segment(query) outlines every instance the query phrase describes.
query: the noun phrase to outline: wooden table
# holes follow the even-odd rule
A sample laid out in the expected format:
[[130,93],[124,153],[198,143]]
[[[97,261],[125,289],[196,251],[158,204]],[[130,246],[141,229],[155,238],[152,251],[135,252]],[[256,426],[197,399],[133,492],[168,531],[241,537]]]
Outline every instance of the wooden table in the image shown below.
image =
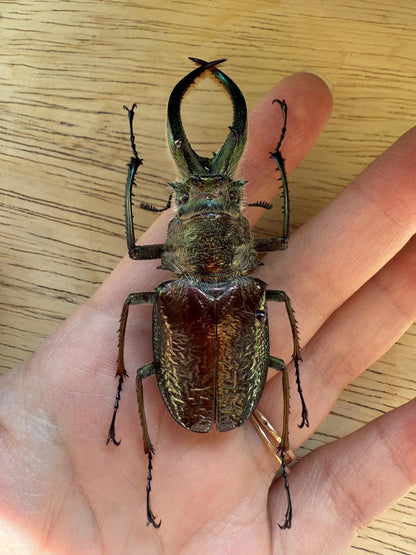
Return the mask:
[[[270,87],[288,74],[305,69],[323,74],[334,86],[334,109],[330,122],[313,150],[291,178],[292,204],[292,228],[296,228],[323,207],[371,161],[416,122],[416,4],[411,0],[381,1],[299,0],[283,2],[262,0],[133,2],[81,1],[40,1],[1,3],[1,174],[2,208],[1,223],[1,367],[3,372],[30,355],[60,322],[95,291],[126,251],[122,207],[126,167],[130,154],[124,103],[140,103],[136,139],[145,162],[140,178],[141,198],[163,206],[167,196],[166,183],[176,176],[165,142],[165,106],[173,85],[192,67],[187,57],[191,55],[209,59],[228,57],[227,71],[240,86],[251,109]],[[331,415],[304,447],[306,451],[355,429],[415,395],[415,329],[414,325],[397,344],[343,392]],[[415,489],[361,533],[348,553],[416,553],[416,502]],[[217,145],[215,130],[230,120],[230,108],[213,82],[205,80],[200,93],[186,100],[186,125],[197,144]],[[204,97],[208,98],[213,111],[191,123]],[[154,216],[145,212],[135,219],[138,232],[147,228]],[[261,229],[276,229],[273,216],[262,221]]]

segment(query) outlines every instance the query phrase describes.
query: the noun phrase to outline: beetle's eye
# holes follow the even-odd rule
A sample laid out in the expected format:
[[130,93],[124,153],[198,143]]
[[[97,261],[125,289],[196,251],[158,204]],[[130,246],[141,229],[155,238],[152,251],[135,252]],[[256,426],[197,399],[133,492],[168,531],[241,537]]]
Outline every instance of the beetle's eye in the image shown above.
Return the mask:
[[265,311],[261,310],[260,310],[256,312],[255,316],[256,320],[258,320],[260,322],[264,321],[266,319],[266,315]]
[[187,193],[185,193],[180,196],[179,201],[180,204],[185,204],[189,199],[189,194]]
[[238,202],[240,197],[239,198],[239,194],[235,191],[230,191],[229,196],[230,200],[233,202]]

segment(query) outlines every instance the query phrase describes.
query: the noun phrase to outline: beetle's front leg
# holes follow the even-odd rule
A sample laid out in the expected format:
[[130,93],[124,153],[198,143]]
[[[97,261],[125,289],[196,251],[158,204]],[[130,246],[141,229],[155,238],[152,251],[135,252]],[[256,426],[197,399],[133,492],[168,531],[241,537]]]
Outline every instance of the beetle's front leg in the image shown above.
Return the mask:
[[300,349],[298,329],[294,311],[289,298],[284,291],[274,290],[267,290],[266,295],[267,301],[284,302],[289,319],[291,328],[294,346],[294,350],[292,355],[296,371],[296,382],[302,406],[302,420],[300,426],[298,427],[309,426],[308,412],[304,398],[300,380],[299,362],[302,360]]
[[[133,104],[131,110],[124,106],[128,113],[130,129],[130,138],[133,155],[130,159],[128,167],[128,173],[126,185],[125,202],[126,233],[128,250],[130,258],[137,260],[142,259],[155,259],[160,258],[163,250],[163,244],[158,244],[144,245],[142,246],[136,245],[133,220],[132,205],[133,188],[137,171],[143,161],[138,155],[135,144],[135,138],[133,130],[134,111],[137,104]],[[166,207],[167,209],[170,205],[170,201]]]
[[118,377],[119,381],[116,396],[112,420],[109,429],[106,444],[111,442],[118,446],[121,443],[115,439],[115,421],[120,399],[124,378],[128,376],[124,366],[124,346],[126,327],[129,308],[131,304],[153,304],[155,299],[155,292],[142,292],[140,293],[134,293],[129,295],[126,300],[123,307],[120,319],[118,356],[116,377]]
[[[278,170],[280,174],[283,203],[283,232],[281,237],[275,237],[255,238],[254,241],[255,248],[257,252],[266,252],[278,250],[284,250],[288,247],[289,233],[289,191],[285,165],[285,161],[280,150],[280,148],[286,133],[287,113],[287,106],[284,100],[275,99],[272,103],[278,103],[281,108],[283,116],[283,122],[281,135],[274,151],[270,153],[271,158],[276,162]],[[266,208],[271,208],[272,204],[259,202],[248,204],[248,206],[262,206]]]

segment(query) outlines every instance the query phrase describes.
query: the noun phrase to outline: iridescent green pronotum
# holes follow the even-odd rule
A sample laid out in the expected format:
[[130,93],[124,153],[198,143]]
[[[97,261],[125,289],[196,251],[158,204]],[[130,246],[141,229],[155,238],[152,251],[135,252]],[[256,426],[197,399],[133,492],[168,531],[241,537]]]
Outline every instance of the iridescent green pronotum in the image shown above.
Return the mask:
[[[132,191],[137,171],[142,162],[137,153],[133,129],[134,105],[128,112],[133,155],[129,164],[125,201],[127,244],[130,257],[136,260],[161,258],[161,267],[175,274],[174,278],[160,284],[154,291],[133,293],[126,298],[121,316],[117,376],[119,380],[112,421],[109,429],[107,442],[119,443],[115,438],[115,420],[124,379],[126,375],[123,356],[125,335],[129,306],[133,304],[153,304],[153,360],[137,370],[137,395],[145,452],[148,456],[147,520],[156,528],[160,526],[150,507],[150,488],[153,450],[145,415],[142,380],[155,373],[164,401],[171,415],[180,425],[194,432],[227,431],[240,426],[250,418],[267,445],[272,448],[282,467],[288,502],[283,528],[291,527],[292,509],[286,466],[290,459],[288,434],[289,382],[284,361],[269,354],[267,303],[272,301],[285,303],[293,337],[297,387],[302,405],[302,420],[300,426],[308,425],[308,415],[300,384],[299,365],[301,358],[296,322],[291,302],[284,291],[266,289],[264,282],[247,274],[259,264],[258,252],[287,249],[289,234],[289,195],[284,162],[280,149],[286,130],[286,103],[277,99],[283,114],[283,128],[275,150],[271,154],[281,175],[284,219],[282,236],[253,239],[243,209],[242,191],[246,181],[234,180],[233,174],[245,146],[247,131],[247,111],[244,96],[234,82],[217,67],[224,59],[208,62],[195,58],[191,58],[198,66],[177,84],[170,95],[167,114],[167,134],[169,147],[180,174],[180,180],[171,183],[171,194],[165,207],[158,209],[146,203],[141,204],[142,208],[153,211],[165,210],[173,206],[175,214],[170,223],[165,244],[136,246],[132,214]],[[212,72],[230,96],[234,111],[233,121],[224,144],[212,158],[201,157],[192,148],[183,129],[180,113],[182,99],[191,84],[206,71]],[[256,407],[262,395],[269,367],[282,374],[284,408],[282,431],[280,436]],[[268,202],[259,201],[248,205],[272,208]]]

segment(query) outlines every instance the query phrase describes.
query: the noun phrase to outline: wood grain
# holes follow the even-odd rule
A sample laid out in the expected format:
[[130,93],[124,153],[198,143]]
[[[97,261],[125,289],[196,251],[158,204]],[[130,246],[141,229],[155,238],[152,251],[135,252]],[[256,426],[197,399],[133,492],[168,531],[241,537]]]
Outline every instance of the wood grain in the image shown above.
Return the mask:
[[[168,95],[180,76],[189,70],[188,55],[211,59],[227,57],[232,65],[232,76],[243,90],[250,109],[274,83],[292,72],[307,69],[323,74],[334,86],[334,111],[325,133],[291,180],[293,227],[297,227],[326,205],[351,179],[416,121],[416,81],[414,76],[416,45],[416,4],[410,0],[385,1],[353,0],[347,3],[337,0],[251,1],[245,0],[222,2],[193,0],[156,2],[92,1],[2,1],[1,6],[2,56],[0,78],[1,118],[0,150],[2,215],[0,224],[1,274],[1,368],[3,372],[30,355],[63,319],[92,294],[125,252],[122,199],[126,167],[130,154],[123,103],[140,103],[140,122],[135,136],[145,163],[141,172],[142,199],[163,205],[166,198],[166,183],[175,176],[165,143],[165,112]],[[415,326],[383,357],[344,391],[330,416],[304,448],[308,450],[339,437],[415,396]],[[411,492],[361,533],[347,553],[416,553],[416,491]],[[197,144],[208,151],[217,144],[216,130],[230,117],[221,95],[213,94],[215,87],[206,80],[186,104],[186,125]],[[145,213],[136,219],[137,231],[146,229],[155,216]],[[262,220],[259,229],[274,230],[273,216]],[[210,114],[194,118],[209,97]]]

